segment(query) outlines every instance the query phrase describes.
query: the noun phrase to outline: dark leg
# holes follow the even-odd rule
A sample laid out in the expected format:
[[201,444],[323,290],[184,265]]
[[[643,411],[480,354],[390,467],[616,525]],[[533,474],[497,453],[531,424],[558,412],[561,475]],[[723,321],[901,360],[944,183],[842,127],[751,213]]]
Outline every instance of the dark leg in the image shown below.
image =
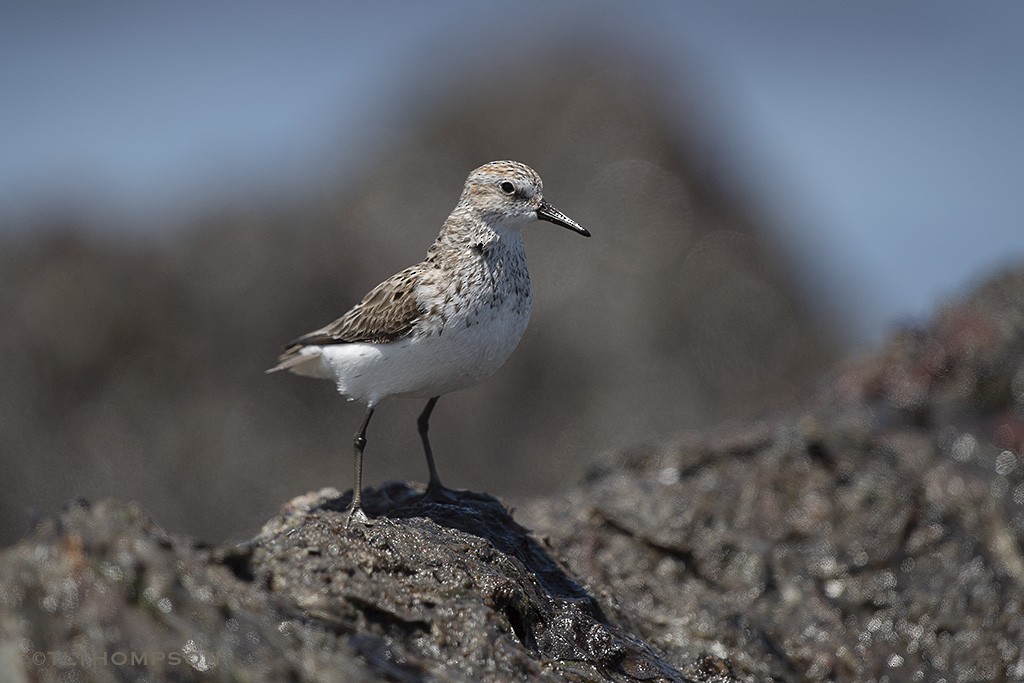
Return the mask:
[[369,520],[362,508],[361,484],[363,451],[366,444],[365,436],[368,424],[374,412],[374,406],[368,406],[367,411],[359,429],[354,437],[354,482],[352,502],[346,522],[346,527],[350,526],[353,521],[364,524],[368,524]]
[[440,396],[436,396],[429,399],[417,422],[426,457],[429,470],[429,482],[424,496],[426,500],[452,499],[450,492],[441,482],[436,469],[428,436],[429,422],[430,416]]

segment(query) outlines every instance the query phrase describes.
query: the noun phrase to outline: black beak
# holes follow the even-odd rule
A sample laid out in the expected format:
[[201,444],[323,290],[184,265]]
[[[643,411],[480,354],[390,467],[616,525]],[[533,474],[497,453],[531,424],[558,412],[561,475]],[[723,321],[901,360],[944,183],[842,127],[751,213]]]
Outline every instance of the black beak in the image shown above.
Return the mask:
[[585,237],[592,236],[589,231],[555,208],[542,200],[536,212],[538,219],[551,222],[555,224],[574,231]]

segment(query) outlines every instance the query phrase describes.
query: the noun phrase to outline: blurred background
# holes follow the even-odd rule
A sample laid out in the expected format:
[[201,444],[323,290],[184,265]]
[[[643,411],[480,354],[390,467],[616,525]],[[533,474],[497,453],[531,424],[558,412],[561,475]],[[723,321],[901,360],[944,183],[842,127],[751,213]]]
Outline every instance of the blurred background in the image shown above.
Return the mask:
[[[540,223],[526,228],[535,304],[530,329],[506,367],[481,386],[442,398],[432,421],[432,438],[446,484],[494,493],[513,503],[574,481],[600,453],[708,424],[786,410],[842,355],[868,348],[896,324],[923,318],[942,300],[995,269],[1024,257],[1024,40],[1024,4],[935,2],[481,3],[148,3],[99,1],[6,3],[0,11],[0,345],[5,361],[0,406],[0,543],[10,543],[73,496],[137,499],[166,527],[213,541],[249,535],[289,497],[323,486],[351,487],[350,442],[363,408],[341,400],[328,382],[263,373],[285,341],[337,318],[381,279],[423,257],[472,168],[492,159],[519,159],[541,172],[548,200],[594,232],[590,241]],[[365,483],[427,479],[414,424],[420,401],[384,402],[370,430]]]

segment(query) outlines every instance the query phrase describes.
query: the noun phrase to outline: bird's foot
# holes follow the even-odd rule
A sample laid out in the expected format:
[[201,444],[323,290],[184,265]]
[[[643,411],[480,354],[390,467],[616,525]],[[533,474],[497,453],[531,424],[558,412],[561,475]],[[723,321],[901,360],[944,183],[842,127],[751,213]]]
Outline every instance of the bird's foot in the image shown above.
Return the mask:
[[422,502],[441,503],[446,503],[453,504],[459,502],[460,496],[458,491],[445,487],[440,481],[436,480],[429,483],[422,497]]
[[371,526],[376,523],[368,517],[361,507],[353,507],[348,514],[345,523],[345,528],[350,528],[354,525]]

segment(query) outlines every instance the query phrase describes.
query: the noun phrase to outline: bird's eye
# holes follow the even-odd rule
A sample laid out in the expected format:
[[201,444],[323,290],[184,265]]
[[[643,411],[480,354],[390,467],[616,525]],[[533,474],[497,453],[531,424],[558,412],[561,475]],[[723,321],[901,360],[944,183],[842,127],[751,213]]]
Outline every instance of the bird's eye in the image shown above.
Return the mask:
[[499,186],[504,193],[511,195],[515,193],[516,189],[513,183],[508,181],[502,181]]

